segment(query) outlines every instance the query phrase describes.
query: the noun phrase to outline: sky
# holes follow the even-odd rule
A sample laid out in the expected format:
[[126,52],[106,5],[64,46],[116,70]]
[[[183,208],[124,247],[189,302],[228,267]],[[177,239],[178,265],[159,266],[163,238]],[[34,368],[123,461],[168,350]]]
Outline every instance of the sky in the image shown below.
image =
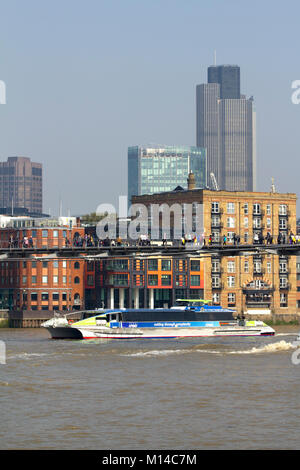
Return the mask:
[[257,117],[257,190],[269,192],[273,176],[277,191],[300,194],[299,176],[300,170],[300,105],[292,103],[292,82],[300,79],[299,34],[300,2],[294,1],[174,0],[27,0],[0,1],[0,79],[6,83],[6,105],[0,104],[0,159],[4,161],[10,156],[26,156],[44,165],[44,211],[56,216],[62,200],[63,213],[77,215],[95,211],[101,203],[113,204],[118,210],[118,196],[127,194],[127,150],[129,146],[153,143],[171,145],[196,145],[196,85],[207,82],[207,67],[213,64],[215,50],[218,64],[238,64],[241,68],[241,92],[254,98]]

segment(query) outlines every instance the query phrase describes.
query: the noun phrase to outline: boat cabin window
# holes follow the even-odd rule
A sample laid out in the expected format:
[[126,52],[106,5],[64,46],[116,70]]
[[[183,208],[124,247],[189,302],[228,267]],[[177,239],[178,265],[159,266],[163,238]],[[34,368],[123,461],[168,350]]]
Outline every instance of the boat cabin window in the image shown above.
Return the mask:
[[119,312],[115,313],[111,313],[106,315],[107,321],[107,322],[116,321],[120,321],[118,322],[122,321],[122,314]]

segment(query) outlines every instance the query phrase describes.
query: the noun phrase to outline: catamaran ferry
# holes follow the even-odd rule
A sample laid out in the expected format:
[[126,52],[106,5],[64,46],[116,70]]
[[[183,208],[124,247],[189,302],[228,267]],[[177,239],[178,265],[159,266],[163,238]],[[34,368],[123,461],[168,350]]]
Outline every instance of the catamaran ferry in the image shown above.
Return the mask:
[[79,330],[84,339],[110,338],[115,339],[138,339],[161,338],[205,337],[240,336],[268,336],[276,334],[273,329],[261,321],[248,321],[243,317],[234,317],[234,310],[219,306],[209,305],[209,301],[199,300],[178,300],[174,307],[167,309],[162,308],[152,309],[118,309],[106,311],[106,313],[89,319],[73,323],[71,327]]

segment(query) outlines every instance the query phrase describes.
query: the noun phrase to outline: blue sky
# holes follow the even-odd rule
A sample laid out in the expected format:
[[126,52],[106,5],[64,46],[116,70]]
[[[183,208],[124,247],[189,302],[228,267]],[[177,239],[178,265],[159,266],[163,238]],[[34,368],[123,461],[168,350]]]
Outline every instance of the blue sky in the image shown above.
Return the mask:
[[300,192],[298,177],[300,168],[299,149],[300,105],[291,104],[291,82],[300,78],[300,69],[298,52],[300,5],[297,1],[276,2],[266,1],[134,0],[55,0],[42,2],[37,0],[12,0],[1,3],[0,54],[0,77],[7,85],[7,105],[0,105],[0,158],[5,161],[8,156],[22,155],[44,164],[44,210],[57,214],[61,197],[65,213],[69,208],[74,215],[94,211],[100,203],[117,203],[118,195],[127,194],[127,146],[152,143],[186,145],[196,145],[195,86],[206,81],[207,67],[212,64],[215,49],[218,64],[238,64],[241,68],[241,85],[243,94],[254,97],[257,114],[257,172],[258,190],[269,190],[272,176],[279,192]]

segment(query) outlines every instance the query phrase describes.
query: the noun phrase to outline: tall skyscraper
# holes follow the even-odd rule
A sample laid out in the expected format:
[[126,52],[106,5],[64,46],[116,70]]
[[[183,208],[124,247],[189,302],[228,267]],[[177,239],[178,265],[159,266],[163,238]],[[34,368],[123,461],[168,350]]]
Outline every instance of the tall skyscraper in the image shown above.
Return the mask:
[[0,162],[0,208],[5,209],[26,209],[29,213],[36,214],[42,214],[43,208],[42,179],[42,164],[31,162],[30,158],[24,157],[9,157],[7,162]]
[[218,83],[220,86],[220,99],[240,99],[240,68],[236,65],[223,65],[221,66],[210,66],[208,69],[208,83]]
[[210,173],[214,173],[217,182],[220,189],[232,191],[255,191],[255,112],[253,104],[253,98],[248,99],[240,93],[240,68],[235,65],[222,65],[208,67],[208,83],[199,85],[196,87],[197,146],[207,148],[207,177],[208,185],[211,186]]
[[132,195],[152,194],[157,192],[172,191],[179,185],[186,189],[188,176],[191,170],[195,176],[195,183],[197,188],[205,188],[206,184],[206,148],[188,147],[164,146],[153,145],[151,146],[136,146],[128,148],[128,201],[130,205]]

